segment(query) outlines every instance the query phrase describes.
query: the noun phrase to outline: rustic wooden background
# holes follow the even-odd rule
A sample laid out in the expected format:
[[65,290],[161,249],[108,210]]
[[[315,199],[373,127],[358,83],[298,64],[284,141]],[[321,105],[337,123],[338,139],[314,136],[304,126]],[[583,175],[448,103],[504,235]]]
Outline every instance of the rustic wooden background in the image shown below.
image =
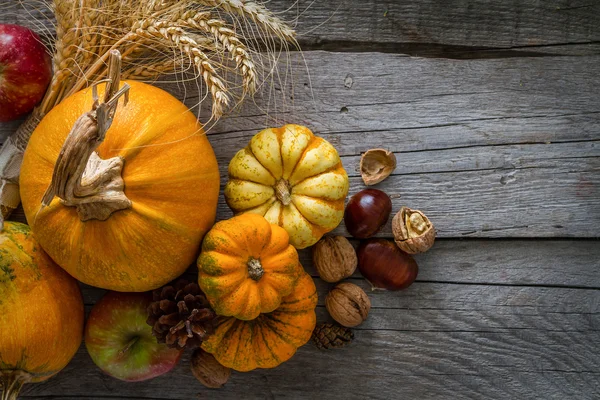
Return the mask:
[[[357,168],[361,152],[373,147],[386,147],[396,154],[399,166],[391,177],[377,186],[392,195],[395,213],[403,204],[426,212],[436,226],[440,237],[429,253],[416,257],[420,267],[418,281],[404,292],[369,292],[373,306],[368,320],[355,330],[356,340],[349,348],[326,352],[306,344],[290,361],[275,369],[234,374],[223,390],[211,391],[198,384],[188,371],[188,355],[173,373],[144,383],[123,383],[100,373],[83,348],[64,371],[46,383],[27,387],[23,399],[141,399],[150,400],[205,398],[450,399],[460,398],[511,399],[600,399],[600,107],[600,2],[595,0],[442,0],[320,0],[312,1],[271,0],[268,6],[296,20],[304,55],[292,54],[293,81],[284,89],[290,105],[283,112],[264,116],[265,100],[260,98],[222,121],[209,132],[225,182],[228,160],[265,124],[292,122],[305,124],[336,146],[351,177],[351,194],[363,188]],[[319,280],[312,266],[309,251],[301,251],[302,263],[315,277],[320,295],[318,319],[328,320],[322,301],[330,285]],[[0,14],[0,21],[31,25],[32,16],[18,8]],[[83,290],[88,310],[104,292],[84,285]],[[162,85],[183,100],[185,88]],[[218,215],[220,219],[232,215],[221,200]],[[3,138],[17,126],[5,123],[0,129]],[[349,279],[367,289],[367,285],[358,274]],[[389,224],[380,235],[391,236]],[[185,98],[190,105],[199,99]],[[335,232],[346,234],[343,225]]]

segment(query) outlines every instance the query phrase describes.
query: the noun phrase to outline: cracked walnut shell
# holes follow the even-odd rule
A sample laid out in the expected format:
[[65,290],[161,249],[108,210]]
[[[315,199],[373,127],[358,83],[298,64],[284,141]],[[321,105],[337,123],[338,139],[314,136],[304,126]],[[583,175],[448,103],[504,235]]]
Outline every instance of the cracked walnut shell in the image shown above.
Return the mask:
[[340,281],[350,276],[355,272],[358,262],[356,252],[350,242],[344,236],[328,236],[321,239],[313,248],[313,262],[322,280],[332,283]]
[[354,327],[362,323],[367,318],[371,305],[370,301],[366,293],[359,287],[354,284],[345,282],[339,284],[329,292],[325,300],[326,308],[333,319],[345,327]]
[[360,165],[360,170],[363,181],[368,186],[377,184],[387,178],[393,171],[396,167],[396,156],[391,152],[384,149],[370,149],[361,156]]
[[436,233],[433,225],[429,219],[419,210],[413,210],[407,207],[402,207],[400,211],[395,215],[392,221],[392,231],[397,245],[400,249],[409,254],[415,254],[424,252],[431,248],[434,242]]

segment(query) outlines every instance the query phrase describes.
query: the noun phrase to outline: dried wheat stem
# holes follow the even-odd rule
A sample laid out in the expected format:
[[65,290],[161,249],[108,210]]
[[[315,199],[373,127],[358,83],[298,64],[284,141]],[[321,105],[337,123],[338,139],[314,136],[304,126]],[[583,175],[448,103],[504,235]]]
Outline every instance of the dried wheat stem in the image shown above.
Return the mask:
[[272,12],[265,7],[253,1],[229,0],[198,0],[199,3],[208,6],[222,9],[230,13],[234,13],[249,18],[266,31],[288,42],[295,43],[295,31],[279,18],[275,16]]
[[156,79],[159,75],[170,73],[174,71],[177,65],[182,64],[176,60],[166,59],[161,62],[144,64],[129,69],[123,72],[123,79],[144,80],[151,80]]
[[195,16],[193,11],[188,11],[182,15],[176,22],[181,25],[192,27],[196,29],[211,33],[219,43],[223,45],[231,55],[231,58],[236,62],[236,66],[241,72],[243,79],[243,87],[245,92],[255,93],[256,87],[256,68],[246,47],[238,38],[235,32],[227,27],[227,23],[223,20],[212,18],[205,18],[211,15],[208,13],[196,13]]
[[223,115],[223,110],[229,103],[229,98],[225,84],[219,77],[217,72],[210,60],[202,50],[200,44],[186,34],[183,29],[171,26],[168,21],[157,21],[150,19],[135,23],[132,30],[136,35],[145,38],[159,38],[168,41],[178,48],[192,59],[212,95],[213,102],[212,109],[213,118],[218,118]]

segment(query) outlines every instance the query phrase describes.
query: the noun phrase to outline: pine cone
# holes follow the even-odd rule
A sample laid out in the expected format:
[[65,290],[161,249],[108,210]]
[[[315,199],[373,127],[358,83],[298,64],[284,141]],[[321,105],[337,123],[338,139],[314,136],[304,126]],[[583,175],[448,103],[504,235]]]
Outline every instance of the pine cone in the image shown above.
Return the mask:
[[216,316],[205,296],[200,289],[197,283],[191,283],[185,280],[179,280],[173,285],[168,285],[153,291],[153,301],[147,308],[148,314],[147,323],[153,327],[153,334],[159,343],[166,343],[169,347],[181,349],[185,347],[198,347],[206,336],[214,332],[213,320]]
[[351,329],[336,324],[326,323],[318,324],[313,332],[312,337],[313,341],[319,349],[341,348],[351,343],[354,338],[354,335]]

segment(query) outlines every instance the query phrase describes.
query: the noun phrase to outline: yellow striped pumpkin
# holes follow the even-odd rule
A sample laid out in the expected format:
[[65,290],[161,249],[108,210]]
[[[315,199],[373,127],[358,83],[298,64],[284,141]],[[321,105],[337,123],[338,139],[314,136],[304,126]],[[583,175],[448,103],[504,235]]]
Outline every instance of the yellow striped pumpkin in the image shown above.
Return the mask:
[[345,200],[349,188],[348,177],[335,148],[323,138],[315,136],[307,127],[289,124],[279,128],[265,129],[254,136],[247,147],[239,151],[232,159],[229,166],[229,180],[225,188],[225,199],[230,208],[237,213],[255,213],[264,216],[269,222],[282,226],[290,236],[290,243],[298,249],[305,248],[314,244],[326,233],[337,227],[343,218]]

